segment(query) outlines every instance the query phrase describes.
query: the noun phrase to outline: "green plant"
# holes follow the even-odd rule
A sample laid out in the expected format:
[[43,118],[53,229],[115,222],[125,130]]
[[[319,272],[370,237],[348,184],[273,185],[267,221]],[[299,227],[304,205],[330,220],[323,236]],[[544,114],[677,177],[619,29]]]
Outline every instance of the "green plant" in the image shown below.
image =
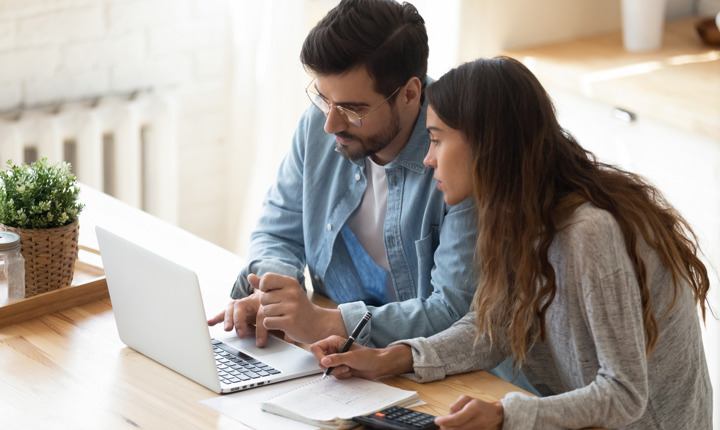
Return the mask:
[[12,160],[7,160],[7,169],[0,172],[0,223],[12,227],[28,229],[37,229],[58,227],[66,225],[74,221],[83,209],[84,205],[78,202],[79,188],[67,162],[49,163],[45,156],[30,164],[14,164]]

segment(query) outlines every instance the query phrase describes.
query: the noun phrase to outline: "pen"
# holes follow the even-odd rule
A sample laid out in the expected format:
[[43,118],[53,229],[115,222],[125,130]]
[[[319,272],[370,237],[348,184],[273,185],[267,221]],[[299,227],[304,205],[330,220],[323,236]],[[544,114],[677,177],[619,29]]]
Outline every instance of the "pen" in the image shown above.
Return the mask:
[[[356,337],[358,336],[366,324],[369,320],[371,318],[372,314],[368,311],[360,321],[354,329],[350,336],[343,345],[338,353],[343,353],[348,351],[348,350],[354,342]],[[324,379],[330,374],[334,367],[328,367],[321,378]]]

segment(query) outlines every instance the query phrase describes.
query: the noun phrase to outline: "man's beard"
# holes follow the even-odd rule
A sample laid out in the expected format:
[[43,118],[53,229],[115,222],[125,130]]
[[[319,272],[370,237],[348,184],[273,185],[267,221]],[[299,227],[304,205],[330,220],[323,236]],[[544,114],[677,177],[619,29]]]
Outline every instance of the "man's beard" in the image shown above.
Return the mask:
[[360,147],[351,149],[350,146],[344,146],[336,142],[336,149],[345,157],[352,160],[358,160],[373,155],[387,147],[400,132],[399,118],[395,109],[393,108],[389,126],[377,134],[361,139],[354,135],[343,131],[335,134],[342,139],[350,139],[360,143]]

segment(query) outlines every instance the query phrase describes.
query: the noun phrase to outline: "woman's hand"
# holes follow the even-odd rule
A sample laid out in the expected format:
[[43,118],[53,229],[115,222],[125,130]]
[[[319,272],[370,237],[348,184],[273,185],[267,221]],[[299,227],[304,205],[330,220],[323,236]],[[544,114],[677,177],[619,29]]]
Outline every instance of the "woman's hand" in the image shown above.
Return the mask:
[[450,407],[450,415],[436,418],[435,422],[442,430],[457,429],[487,429],[498,430],[502,428],[504,417],[504,412],[501,402],[490,403],[463,395]]
[[325,368],[335,367],[330,374],[340,379],[354,376],[372,380],[382,376],[394,375],[412,371],[412,353],[409,346],[400,344],[380,349],[369,348],[354,343],[348,352],[338,354],[346,339],[339,336],[331,336],[311,345],[310,350],[319,361],[320,365]]

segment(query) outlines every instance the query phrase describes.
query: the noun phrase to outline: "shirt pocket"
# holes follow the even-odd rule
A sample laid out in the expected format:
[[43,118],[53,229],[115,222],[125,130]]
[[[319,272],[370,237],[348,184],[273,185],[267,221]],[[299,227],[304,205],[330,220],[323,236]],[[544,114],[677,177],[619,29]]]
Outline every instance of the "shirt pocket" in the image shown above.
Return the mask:
[[415,250],[417,258],[417,267],[416,267],[418,292],[421,297],[426,298],[432,293],[431,273],[434,266],[434,254],[439,245],[439,230],[437,226],[431,226],[429,234],[415,242]]

